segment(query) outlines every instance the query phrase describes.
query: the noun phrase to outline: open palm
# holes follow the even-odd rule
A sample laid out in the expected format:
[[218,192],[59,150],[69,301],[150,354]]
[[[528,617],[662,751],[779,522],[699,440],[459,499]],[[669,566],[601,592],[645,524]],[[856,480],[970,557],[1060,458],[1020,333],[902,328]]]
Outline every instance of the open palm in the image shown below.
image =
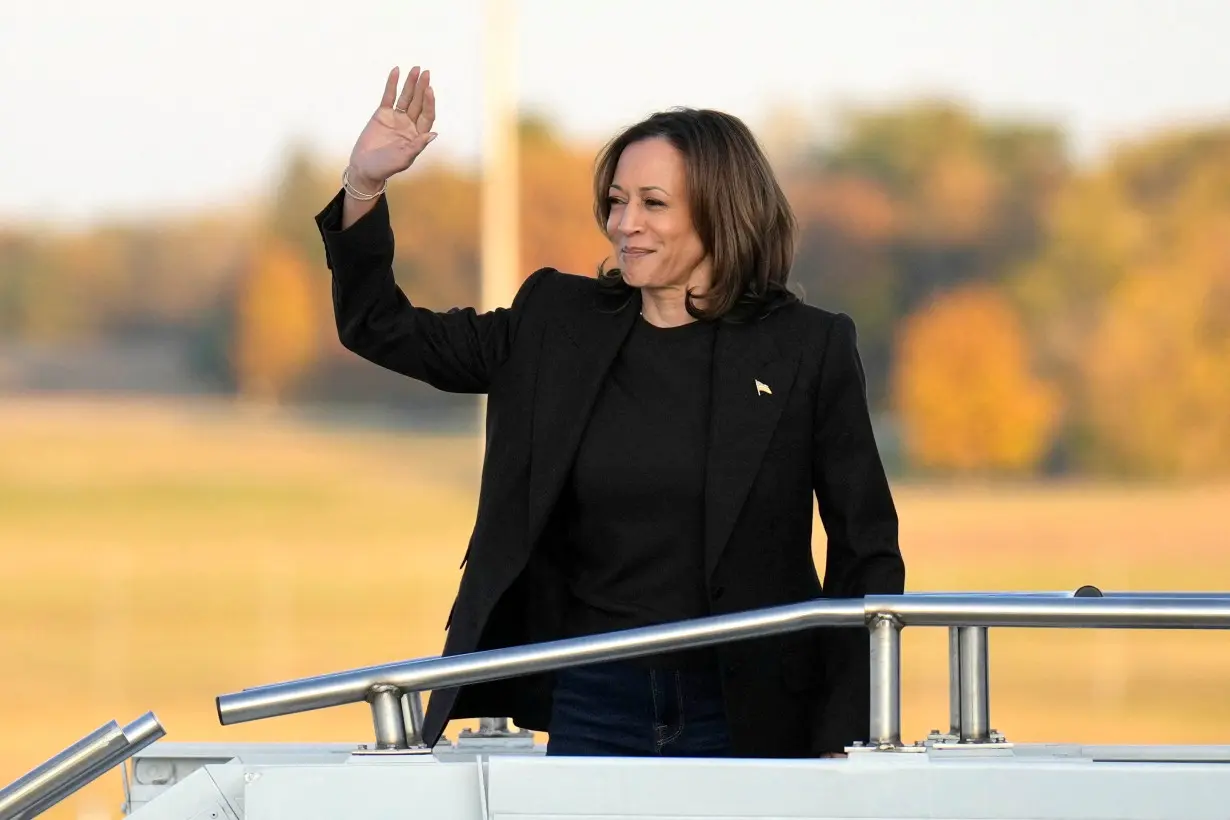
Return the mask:
[[430,83],[430,73],[415,65],[409,73],[401,93],[397,94],[399,69],[395,66],[388,76],[381,102],[357,140],[350,157],[352,180],[377,187],[394,175],[407,169],[436,135],[431,129],[435,118],[435,98]]

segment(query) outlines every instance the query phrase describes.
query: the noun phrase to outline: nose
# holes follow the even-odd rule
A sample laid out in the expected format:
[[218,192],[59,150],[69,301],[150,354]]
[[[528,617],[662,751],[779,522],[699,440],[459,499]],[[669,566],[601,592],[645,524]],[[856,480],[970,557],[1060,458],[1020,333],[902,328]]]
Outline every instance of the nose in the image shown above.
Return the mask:
[[633,201],[622,206],[617,216],[615,227],[617,233],[625,236],[637,233],[641,230],[643,214],[639,206]]

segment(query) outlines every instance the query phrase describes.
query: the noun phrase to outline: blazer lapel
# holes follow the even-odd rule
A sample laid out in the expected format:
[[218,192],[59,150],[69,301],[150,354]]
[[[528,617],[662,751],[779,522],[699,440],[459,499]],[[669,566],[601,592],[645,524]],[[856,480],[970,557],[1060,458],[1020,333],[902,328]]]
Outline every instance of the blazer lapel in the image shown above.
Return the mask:
[[611,364],[640,310],[640,294],[636,292],[618,310],[600,310],[596,299],[592,309],[561,317],[544,339],[535,393],[533,414],[528,512],[529,544],[536,542],[561,491],[599,391]]
[[706,475],[705,510],[705,556],[706,578],[713,572],[729,539],[791,391],[797,374],[798,355],[783,355],[762,322],[743,325],[724,324],[719,326],[714,352],[709,447]]

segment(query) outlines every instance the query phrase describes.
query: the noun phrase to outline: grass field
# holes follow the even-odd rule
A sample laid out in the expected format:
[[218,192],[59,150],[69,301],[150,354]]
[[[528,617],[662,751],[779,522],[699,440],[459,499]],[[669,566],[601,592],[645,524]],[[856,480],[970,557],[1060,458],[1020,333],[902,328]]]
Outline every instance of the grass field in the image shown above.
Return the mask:
[[[0,785],[112,718],[124,723],[152,709],[168,729],[168,740],[369,740],[370,722],[364,705],[232,727],[219,727],[212,703],[215,695],[277,680],[437,653],[474,507],[478,452],[476,441],[324,429],[277,415],[239,412],[226,407],[156,402],[5,398],[0,409]],[[1230,589],[1229,487],[1133,488],[1074,485],[974,487],[896,486],[910,589],[1065,589],[1092,582],[1109,589]],[[998,630],[992,632],[992,724],[1013,740],[1076,740],[1092,742],[1225,742],[1230,740],[1230,639],[1216,633]],[[947,723],[946,634],[940,629],[905,632],[904,729],[908,740]],[[118,772],[82,791],[49,817],[115,817],[121,800]],[[823,559],[823,531],[817,528],[817,554]]]

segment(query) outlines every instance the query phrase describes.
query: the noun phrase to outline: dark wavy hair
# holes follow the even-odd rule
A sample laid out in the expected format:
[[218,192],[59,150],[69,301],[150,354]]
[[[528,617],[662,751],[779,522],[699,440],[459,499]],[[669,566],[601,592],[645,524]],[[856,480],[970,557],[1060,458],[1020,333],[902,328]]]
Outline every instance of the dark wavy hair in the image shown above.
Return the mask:
[[[764,314],[798,298],[786,286],[795,255],[798,231],[796,219],[764,153],[750,129],[736,116],[709,109],[675,108],[655,114],[623,131],[606,144],[596,159],[594,177],[594,216],[604,234],[611,208],[608,195],[621,154],[629,145],[646,139],[664,138],[683,155],[693,225],[712,264],[713,280],[710,290],[697,295],[690,287],[685,302],[689,314],[700,320],[743,320]],[[632,295],[618,268],[606,269],[605,262],[598,269],[599,286],[606,292]],[[705,307],[697,305],[698,295]]]

